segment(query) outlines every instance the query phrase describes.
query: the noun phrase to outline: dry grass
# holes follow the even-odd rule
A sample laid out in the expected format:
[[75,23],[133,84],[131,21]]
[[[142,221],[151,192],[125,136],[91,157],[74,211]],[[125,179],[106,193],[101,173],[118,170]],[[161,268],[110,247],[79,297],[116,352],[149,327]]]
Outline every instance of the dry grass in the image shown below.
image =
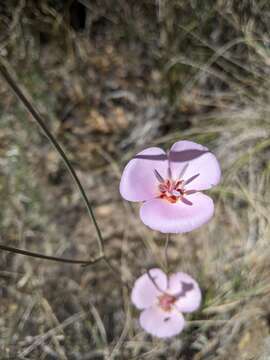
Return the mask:
[[[144,333],[137,324],[137,313],[130,303],[128,292],[122,288],[103,263],[84,268],[47,262],[1,252],[0,279],[0,359],[69,359],[74,360],[103,359],[258,360],[270,359],[269,307],[269,209],[270,99],[269,6],[266,1],[160,1],[128,2],[118,0],[113,7],[109,0],[95,3],[85,0],[73,3],[71,8],[63,1],[39,1],[22,0],[0,5],[0,53],[14,69],[18,79],[46,119],[51,130],[64,146],[92,202],[112,260],[121,272],[124,280],[132,282],[143,270],[161,262],[165,238],[143,227],[138,218],[138,208],[122,201],[118,193],[119,176],[124,165],[138,150],[153,144],[167,148],[177,139],[191,139],[207,145],[219,157],[223,170],[223,183],[211,192],[216,204],[215,218],[200,230],[174,238],[168,254],[173,267],[188,272],[198,279],[204,292],[204,302],[200,311],[190,317],[186,331],[178,337],[165,341],[154,339]],[[97,253],[96,237],[83,203],[58,156],[1,79],[0,164],[0,195],[1,199],[0,234],[2,243],[44,253],[82,259]]]

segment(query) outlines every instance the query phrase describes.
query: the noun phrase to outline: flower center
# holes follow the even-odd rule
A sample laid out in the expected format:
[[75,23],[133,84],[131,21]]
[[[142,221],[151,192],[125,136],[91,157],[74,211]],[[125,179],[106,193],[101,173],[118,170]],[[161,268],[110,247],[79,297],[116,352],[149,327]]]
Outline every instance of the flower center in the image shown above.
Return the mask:
[[162,199],[165,199],[172,203],[176,203],[180,198],[180,201],[185,193],[184,185],[184,181],[183,180],[179,180],[175,181],[171,179],[167,179],[167,180],[159,184],[159,189],[160,193],[159,197]]
[[159,306],[160,306],[163,311],[171,311],[172,306],[175,302],[176,301],[176,297],[172,295],[167,294],[163,294],[157,299],[159,300],[158,305]]

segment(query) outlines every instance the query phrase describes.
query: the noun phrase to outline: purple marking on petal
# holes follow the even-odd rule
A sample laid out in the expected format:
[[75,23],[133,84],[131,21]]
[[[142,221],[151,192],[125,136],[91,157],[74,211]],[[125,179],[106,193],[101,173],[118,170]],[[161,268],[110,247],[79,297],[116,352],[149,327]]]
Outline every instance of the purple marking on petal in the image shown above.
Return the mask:
[[133,159],[141,159],[154,161],[167,160],[167,155],[165,154],[156,155],[148,154],[150,155],[144,154],[140,155],[140,154],[133,156]]
[[182,289],[179,293],[174,295],[178,300],[181,297],[185,297],[188,292],[194,289],[194,285],[193,283],[189,283],[182,281],[180,281],[181,285],[182,285]]
[[175,307],[181,312],[185,313],[185,312],[189,313],[194,311],[198,309],[200,305],[202,296],[201,291],[197,282],[189,275],[185,273],[179,272],[171,274],[170,279],[170,288],[166,291],[170,294],[176,297]]
[[158,277],[155,276],[153,277],[148,269],[146,272],[149,278],[158,291],[160,291],[162,293],[164,292],[158,285],[156,281],[154,280]]
[[203,155],[210,152],[209,151],[209,150],[188,149],[188,150],[177,151],[171,150],[170,153],[170,160],[173,162],[177,162],[179,163],[184,162],[191,161],[202,156]]

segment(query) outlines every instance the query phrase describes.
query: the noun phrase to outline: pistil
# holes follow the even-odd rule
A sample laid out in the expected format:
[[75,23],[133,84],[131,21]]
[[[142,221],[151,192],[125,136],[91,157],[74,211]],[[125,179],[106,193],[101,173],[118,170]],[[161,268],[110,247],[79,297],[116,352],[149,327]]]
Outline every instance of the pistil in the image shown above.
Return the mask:
[[166,311],[171,311],[171,309],[176,300],[176,297],[172,295],[167,294],[163,294],[157,299],[159,300],[158,304],[161,308],[162,310],[168,312]]
[[184,184],[183,180],[179,180],[175,181],[168,179],[166,181],[160,184],[159,185],[159,189],[160,193],[159,197],[163,199],[165,199],[172,203],[176,203],[179,199],[181,200],[185,192],[183,185]]
[[[158,187],[159,193],[159,198],[164,199],[172,203],[176,203],[177,201],[181,201],[188,205],[192,205],[192,202],[188,200],[185,196],[190,195],[196,192],[196,190],[185,190],[185,186],[193,181],[200,175],[199,173],[192,176],[186,180],[182,180],[181,177],[177,180],[173,180],[172,177],[171,170],[167,172],[169,173],[169,178],[165,180],[155,168],[154,173],[159,183]],[[182,170],[180,176],[183,176],[189,164],[186,164]]]

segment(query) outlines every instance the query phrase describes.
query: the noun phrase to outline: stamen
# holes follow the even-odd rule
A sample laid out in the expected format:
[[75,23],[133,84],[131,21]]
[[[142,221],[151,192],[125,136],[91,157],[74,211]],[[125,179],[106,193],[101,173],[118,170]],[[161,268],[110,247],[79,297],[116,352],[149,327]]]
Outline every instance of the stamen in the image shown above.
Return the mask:
[[[155,168],[154,172],[156,174],[155,175],[160,183],[159,183],[158,187],[159,191],[159,198],[164,199],[168,201],[173,204],[179,201],[181,201],[187,205],[191,206],[193,203],[185,197],[187,196],[197,192],[196,190],[185,190],[185,185],[191,182],[200,175],[199,173],[191,177],[185,181],[180,179],[176,180],[171,179],[167,178],[165,181]],[[188,164],[187,163],[182,171],[183,174],[186,167],[187,169]],[[169,167],[168,170],[169,172]]]
[[182,179],[182,178],[184,175],[189,165],[189,163],[186,163],[180,173],[178,178],[181,179]]
[[160,183],[163,183],[164,181],[163,177],[162,177],[156,169],[154,169],[154,173],[157,179]]
[[161,308],[163,311],[170,312],[172,307],[176,300],[176,297],[172,295],[165,293],[164,294],[158,297],[159,302],[158,304]]
[[190,195],[198,192],[195,190],[187,190],[186,192],[185,190],[185,195]]
[[188,180],[184,181],[184,185],[186,185],[190,183],[196,179],[200,174],[199,173],[189,178]]
[[193,204],[193,203],[184,197],[183,198],[182,196],[181,201],[187,205],[192,206]]

